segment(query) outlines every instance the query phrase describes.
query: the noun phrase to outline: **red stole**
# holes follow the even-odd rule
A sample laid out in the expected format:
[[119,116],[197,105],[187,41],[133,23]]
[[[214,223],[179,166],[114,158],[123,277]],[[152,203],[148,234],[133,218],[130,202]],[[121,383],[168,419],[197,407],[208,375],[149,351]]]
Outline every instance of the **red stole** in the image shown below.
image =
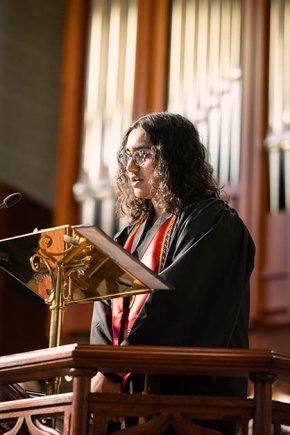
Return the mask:
[[[112,299],[112,328],[113,344],[118,345],[120,341],[127,337],[131,330],[137,317],[143,306],[148,296],[148,293],[133,296],[133,301],[126,311],[124,307],[124,298],[122,297]],[[164,250],[168,248],[168,241],[172,232],[176,219],[176,215],[171,215],[160,227],[149,244],[141,260],[141,262],[153,271],[160,272]],[[144,220],[141,220],[130,234],[124,246],[127,251],[131,252],[132,246],[137,232]],[[123,333],[121,332],[122,324],[123,324],[124,329]]]

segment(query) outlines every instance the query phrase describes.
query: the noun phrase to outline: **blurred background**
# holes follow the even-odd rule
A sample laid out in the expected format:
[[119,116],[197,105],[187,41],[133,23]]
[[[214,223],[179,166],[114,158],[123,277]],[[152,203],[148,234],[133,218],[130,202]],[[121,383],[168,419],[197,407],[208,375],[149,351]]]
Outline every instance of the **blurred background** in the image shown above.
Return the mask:
[[[112,236],[120,224],[114,216],[114,179],[116,168],[115,154],[124,131],[134,119],[148,112],[166,110],[184,114],[195,123],[206,146],[217,178],[252,233],[257,248],[256,265],[251,284],[251,347],[289,351],[290,321],[290,237],[289,233],[290,181],[290,0],[24,0],[0,0],[0,199],[16,191],[23,193],[23,200],[13,208],[0,210],[0,239],[12,237],[59,225],[88,223],[95,224]],[[0,355],[47,347],[50,312],[43,300],[1,270],[0,275]],[[92,303],[68,307],[64,313],[63,342],[88,342],[92,308]]]

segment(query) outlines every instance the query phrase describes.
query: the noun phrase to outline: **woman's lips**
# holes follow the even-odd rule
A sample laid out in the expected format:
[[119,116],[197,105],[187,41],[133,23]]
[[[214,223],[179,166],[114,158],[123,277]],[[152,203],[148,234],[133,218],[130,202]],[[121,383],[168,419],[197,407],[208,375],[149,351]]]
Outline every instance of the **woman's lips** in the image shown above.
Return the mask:
[[142,182],[142,179],[137,177],[132,177],[131,182],[133,186],[135,186],[141,182]]

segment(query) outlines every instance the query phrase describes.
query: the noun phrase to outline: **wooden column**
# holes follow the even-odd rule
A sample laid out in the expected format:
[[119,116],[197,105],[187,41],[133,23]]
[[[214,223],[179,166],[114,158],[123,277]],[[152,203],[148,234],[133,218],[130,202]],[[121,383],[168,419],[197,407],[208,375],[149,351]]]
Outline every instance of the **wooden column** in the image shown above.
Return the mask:
[[254,428],[253,435],[271,435],[272,431],[272,386],[273,382],[277,379],[277,376],[269,374],[254,374],[256,375],[251,375],[251,379],[254,383],[255,386],[254,391],[255,408],[254,423]]
[[139,0],[138,5],[138,23],[136,57],[135,92],[133,113],[134,119],[149,112],[165,110],[167,97],[168,59],[170,42],[169,38],[170,34],[170,0]]
[[75,435],[84,434],[88,433],[88,407],[87,396],[90,390],[90,385],[91,377],[96,373],[91,370],[85,369],[71,369],[71,373],[73,377],[73,394],[72,407],[71,422],[70,435]]
[[62,76],[62,81],[58,143],[56,186],[56,194],[54,214],[54,225],[71,224],[78,224],[78,209],[77,204],[73,197],[72,188],[77,179],[79,167],[79,163],[81,148],[81,140],[83,120],[83,105],[85,72],[87,48],[88,21],[90,9],[90,0],[67,0],[67,5],[64,36]]
[[239,210],[251,232],[257,247],[255,269],[252,276],[251,309],[251,316],[254,321],[260,317],[262,303],[260,273],[263,261],[263,255],[265,244],[265,220],[267,203],[266,155],[263,142],[266,134],[267,123],[268,89],[269,43],[270,9],[270,0],[243,0],[242,5],[242,32],[243,36],[242,47],[243,91],[241,160],[241,190]]

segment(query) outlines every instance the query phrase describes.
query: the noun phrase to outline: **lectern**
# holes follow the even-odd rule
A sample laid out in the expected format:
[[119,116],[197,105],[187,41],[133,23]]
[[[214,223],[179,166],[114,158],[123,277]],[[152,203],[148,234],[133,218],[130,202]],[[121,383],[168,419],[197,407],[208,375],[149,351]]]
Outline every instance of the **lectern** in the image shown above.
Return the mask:
[[[65,225],[6,239],[0,241],[0,266],[6,271],[43,299],[51,311],[49,341],[49,347],[59,346],[61,342],[61,334],[64,310],[67,305],[87,302],[102,299],[109,299],[120,296],[128,296],[133,297],[137,294],[161,290],[170,289],[170,285],[150,270],[97,227],[85,225],[75,226]],[[55,386],[52,392],[56,392],[59,387]]]

